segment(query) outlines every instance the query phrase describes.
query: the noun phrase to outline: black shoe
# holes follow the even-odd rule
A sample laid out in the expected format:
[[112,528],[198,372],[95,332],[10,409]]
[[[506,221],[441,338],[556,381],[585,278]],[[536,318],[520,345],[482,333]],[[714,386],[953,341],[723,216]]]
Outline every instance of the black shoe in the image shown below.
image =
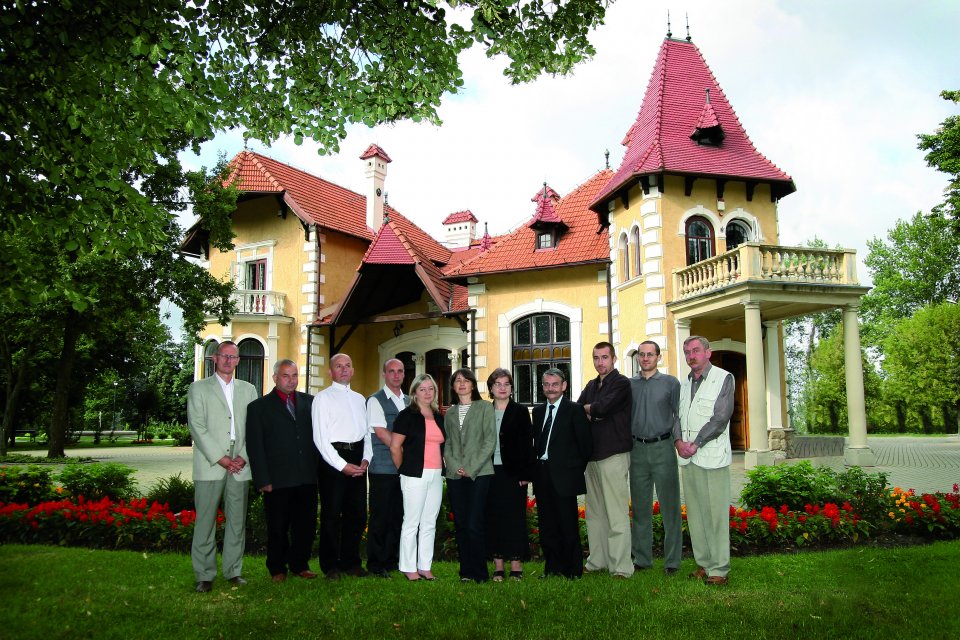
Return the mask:
[[358,566],[344,571],[341,573],[354,577],[365,577],[370,574],[363,568]]
[[243,577],[239,576],[234,577],[227,580],[235,586],[243,586],[247,584],[247,581]]
[[381,578],[387,579],[391,578],[390,572],[385,569],[380,569],[378,570],[374,570],[369,572],[370,575]]
[[664,570],[664,574],[667,576],[671,576],[676,574],[680,570],[676,567],[665,567]]
[[200,593],[206,593],[212,590],[212,581],[197,581],[195,588],[195,592]]
[[651,568],[650,566],[642,566],[635,564],[634,565],[634,570],[637,571],[643,571],[647,570]]
[[337,581],[341,579],[341,571],[334,569],[325,573],[325,579],[329,581]]

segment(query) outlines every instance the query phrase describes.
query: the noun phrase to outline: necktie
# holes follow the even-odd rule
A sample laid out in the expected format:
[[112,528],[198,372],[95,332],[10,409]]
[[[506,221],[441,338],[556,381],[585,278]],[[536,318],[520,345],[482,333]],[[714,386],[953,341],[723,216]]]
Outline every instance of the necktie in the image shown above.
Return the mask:
[[291,395],[287,395],[286,400],[286,407],[291,416],[296,419],[295,405],[294,404],[292,394]]
[[539,449],[538,458],[542,458],[546,454],[552,425],[554,405],[550,404],[548,407],[548,415],[544,423],[542,431],[542,438]]

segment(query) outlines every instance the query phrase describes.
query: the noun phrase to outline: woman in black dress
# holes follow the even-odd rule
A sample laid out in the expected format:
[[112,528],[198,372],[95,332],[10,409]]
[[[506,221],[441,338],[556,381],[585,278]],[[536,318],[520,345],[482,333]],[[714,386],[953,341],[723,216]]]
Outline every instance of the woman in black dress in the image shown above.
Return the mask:
[[528,554],[528,537],[526,519],[527,497],[527,484],[533,480],[534,466],[532,423],[528,409],[512,401],[512,376],[506,369],[496,368],[487,379],[488,390],[494,405],[498,437],[493,459],[494,473],[489,493],[486,516],[488,549],[494,560],[493,581],[501,582],[505,575],[505,559],[510,561],[509,577],[518,581],[523,577],[522,561]]

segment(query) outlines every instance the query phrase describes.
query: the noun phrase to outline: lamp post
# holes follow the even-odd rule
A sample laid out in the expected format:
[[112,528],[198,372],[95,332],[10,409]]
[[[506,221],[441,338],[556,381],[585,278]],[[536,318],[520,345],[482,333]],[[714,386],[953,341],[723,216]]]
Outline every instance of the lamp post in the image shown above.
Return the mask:
[[118,381],[114,380],[113,383],[112,406],[111,437],[116,429],[116,394],[118,385]]

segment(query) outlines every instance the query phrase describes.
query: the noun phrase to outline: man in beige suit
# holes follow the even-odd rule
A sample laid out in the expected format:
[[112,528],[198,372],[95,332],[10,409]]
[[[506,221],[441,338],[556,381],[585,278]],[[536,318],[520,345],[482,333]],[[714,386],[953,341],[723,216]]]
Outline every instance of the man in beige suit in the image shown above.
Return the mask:
[[191,556],[197,582],[195,590],[200,593],[210,592],[216,573],[216,516],[222,498],[225,523],[222,562],[222,571],[225,578],[234,585],[247,584],[241,575],[245,538],[245,516],[249,481],[251,477],[246,448],[245,430],[247,405],[259,396],[251,384],[233,377],[239,358],[237,344],[224,340],[214,356],[216,374],[193,383],[189,386],[187,404],[188,422],[193,442],[193,478],[195,489],[196,516]]

